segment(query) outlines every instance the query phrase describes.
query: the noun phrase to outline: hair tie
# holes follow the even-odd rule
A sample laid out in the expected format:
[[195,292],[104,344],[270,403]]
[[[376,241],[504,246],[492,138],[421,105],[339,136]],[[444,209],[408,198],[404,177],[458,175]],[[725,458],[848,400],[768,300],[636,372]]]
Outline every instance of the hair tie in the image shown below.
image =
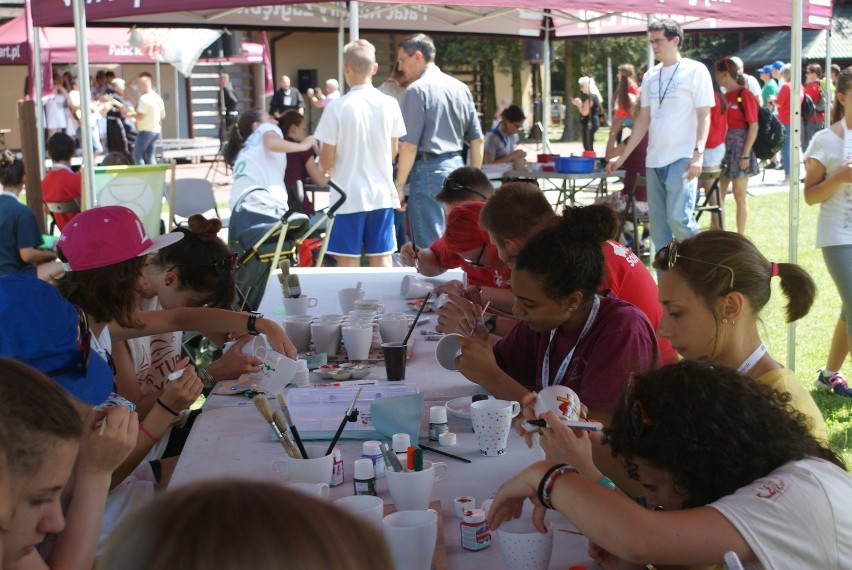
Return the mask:
[[777,263],[773,262],[771,262],[771,277],[775,277],[779,275],[779,268]]

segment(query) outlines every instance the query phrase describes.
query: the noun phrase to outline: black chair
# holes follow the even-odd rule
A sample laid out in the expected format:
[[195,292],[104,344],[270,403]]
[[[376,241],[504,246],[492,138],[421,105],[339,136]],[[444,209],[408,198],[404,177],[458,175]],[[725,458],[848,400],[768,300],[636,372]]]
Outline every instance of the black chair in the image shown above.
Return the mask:
[[[698,204],[695,209],[694,214],[696,221],[700,219],[701,215],[705,212],[710,212],[718,215],[720,229],[724,229],[724,214],[720,188],[720,179],[722,172],[721,171],[703,172],[699,177],[699,181],[714,180],[711,186],[705,193],[703,203]],[[700,196],[696,202],[701,202]],[[712,202],[715,196],[715,204]]]
[[73,199],[75,200],[60,202],[45,202],[46,207],[51,216],[51,221],[49,230],[49,234],[53,234],[54,230],[57,226],[56,225],[55,214],[75,213],[79,213],[81,210],[79,199]]

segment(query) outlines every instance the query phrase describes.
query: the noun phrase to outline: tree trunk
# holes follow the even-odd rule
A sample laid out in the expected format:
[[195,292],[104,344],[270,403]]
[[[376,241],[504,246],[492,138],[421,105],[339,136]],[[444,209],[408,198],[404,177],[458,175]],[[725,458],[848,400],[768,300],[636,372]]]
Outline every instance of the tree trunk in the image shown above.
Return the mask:
[[565,68],[565,91],[564,101],[565,108],[565,112],[563,133],[560,142],[568,142],[578,140],[579,132],[579,123],[578,116],[570,102],[570,98],[578,91],[577,83],[578,77],[575,63],[580,54],[576,48],[577,42],[569,40],[565,40],[564,46]]

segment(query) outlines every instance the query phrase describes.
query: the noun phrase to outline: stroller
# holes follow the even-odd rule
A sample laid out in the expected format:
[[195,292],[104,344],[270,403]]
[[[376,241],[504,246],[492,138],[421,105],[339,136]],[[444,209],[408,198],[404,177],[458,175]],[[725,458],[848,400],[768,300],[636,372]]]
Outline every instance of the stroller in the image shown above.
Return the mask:
[[232,211],[229,226],[229,247],[239,255],[236,277],[238,289],[238,301],[237,310],[255,310],[259,307],[272,269],[279,266],[281,260],[288,260],[292,266],[299,266],[299,250],[308,240],[321,239],[321,244],[316,266],[322,265],[335,214],[346,200],[346,195],[338,185],[329,180],[329,185],[340,194],[340,198],[332,204],[311,224],[307,215],[288,209],[286,199],[282,202],[266,189],[258,186],[249,188],[242,193]]

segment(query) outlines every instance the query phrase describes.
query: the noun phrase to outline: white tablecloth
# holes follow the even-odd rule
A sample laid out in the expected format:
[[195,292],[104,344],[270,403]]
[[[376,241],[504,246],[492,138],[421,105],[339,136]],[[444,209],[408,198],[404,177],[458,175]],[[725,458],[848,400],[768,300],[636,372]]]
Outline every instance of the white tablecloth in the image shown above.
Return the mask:
[[[250,401],[240,396],[211,396],[195,423],[171,481],[171,489],[200,480],[227,477],[242,477],[254,480],[284,480],[272,468],[272,461],[283,457],[283,450],[278,443],[271,440],[269,427],[261,418]],[[465,551],[460,545],[459,520],[454,517],[453,498],[462,495],[474,496],[479,504],[493,496],[500,484],[525,466],[544,457],[541,448],[527,449],[522,439],[512,431],[506,455],[499,457],[482,457],[469,421],[450,415],[450,430],[458,435],[458,445],[442,449],[472,460],[470,464],[426,452],[426,459],[448,463],[448,473],[445,479],[435,484],[433,498],[442,502],[448,564],[450,569],[463,568],[478,564],[499,568],[503,566],[495,534],[493,546],[478,552]],[[311,310],[312,314],[340,313],[336,290],[353,286],[360,280],[368,298],[383,298],[386,312],[406,310],[399,293],[401,278],[411,269],[368,270],[316,269],[294,269],[300,277],[303,294],[319,298],[319,304]],[[406,382],[417,384],[426,396],[420,442],[438,448],[437,442],[427,442],[428,407],[445,403],[448,399],[478,393],[478,388],[458,373],[441,370],[434,358],[434,342],[426,341],[418,335],[412,356],[407,365]],[[596,568],[587,555],[587,544],[584,538],[573,534],[556,531],[551,569],[580,564]],[[332,499],[352,494],[352,464],[360,456],[362,441],[341,441],[338,446],[343,455],[345,483],[332,489]],[[260,309],[269,318],[283,317],[277,276],[273,275]],[[556,529],[573,529],[572,525],[553,512],[550,516]],[[385,479],[379,479],[377,487],[380,496],[387,502],[391,502]],[[381,363],[370,378],[385,378]],[[457,273],[442,278],[459,277]],[[434,320],[427,327],[434,328]]]

